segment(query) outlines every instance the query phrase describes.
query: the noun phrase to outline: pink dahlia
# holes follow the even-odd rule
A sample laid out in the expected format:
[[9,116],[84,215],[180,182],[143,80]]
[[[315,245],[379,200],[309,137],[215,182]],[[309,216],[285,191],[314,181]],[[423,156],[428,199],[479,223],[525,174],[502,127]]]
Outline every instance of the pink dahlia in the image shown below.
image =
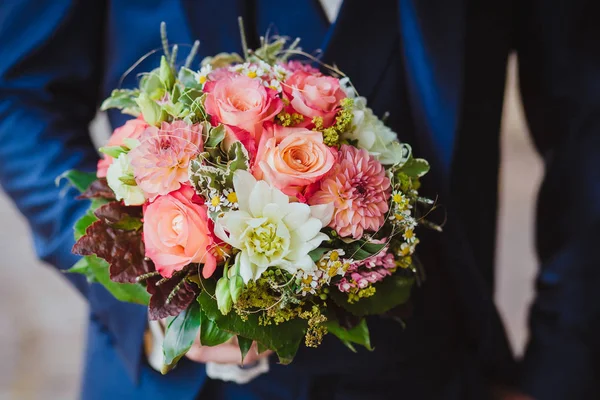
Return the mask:
[[182,183],[188,182],[188,167],[190,160],[203,150],[202,126],[197,124],[191,126],[182,121],[175,121],[171,124],[163,122],[160,129],[153,126],[146,129],[140,138],[140,145],[131,151],[129,155],[133,169],[136,182],[150,200],[154,200],[158,195],[166,195],[180,188]]
[[364,230],[378,231],[383,224],[385,216],[388,210],[388,200],[391,192],[390,181],[386,174],[384,167],[364,149],[360,149],[347,145],[342,145],[339,152],[338,161],[321,182],[319,189],[308,199],[311,205],[333,203],[335,208],[334,215],[330,227],[334,228],[341,237],[351,236],[355,239],[362,238]]

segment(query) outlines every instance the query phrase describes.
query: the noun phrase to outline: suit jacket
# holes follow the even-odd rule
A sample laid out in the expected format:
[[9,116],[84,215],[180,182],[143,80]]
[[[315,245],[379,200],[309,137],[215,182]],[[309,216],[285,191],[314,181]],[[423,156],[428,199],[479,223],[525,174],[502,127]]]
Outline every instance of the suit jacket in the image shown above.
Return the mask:
[[[39,257],[62,270],[77,261],[70,251],[73,241],[71,226],[88,205],[74,200],[72,191],[62,196],[53,179],[67,169],[94,170],[98,157],[87,132],[100,100],[114,88],[135,86],[136,75],[123,73],[142,56],[160,47],[157,30],[160,21],[167,21],[170,42],[185,44],[201,39],[200,56],[240,50],[236,16],[244,16],[251,46],[268,28],[293,37],[301,36],[305,50],[323,48],[323,60],[339,64],[378,115],[390,111],[389,123],[419,154],[432,162],[432,173],[425,178],[424,193],[438,197],[449,215],[443,235],[425,231],[419,251],[428,275],[427,283],[413,292],[413,315],[404,331],[394,322],[374,317],[370,322],[376,351],[352,354],[331,338],[316,350],[301,350],[293,366],[273,366],[273,372],[238,390],[240,398],[363,398],[484,399],[488,383],[514,383],[516,368],[492,299],[493,252],[496,214],[499,127],[507,56],[512,48],[519,52],[521,85],[530,128],[548,169],[540,192],[538,248],[542,266],[531,316],[532,336],[520,376],[523,388],[540,399],[597,398],[600,309],[597,241],[600,212],[599,59],[591,40],[599,34],[590,5],[582,0],[542,7],[542,0],[487,2],[472,0],[385,0],[369,3],[345,0],[336,22],[330,28],[317,1],[280,2],[275,0],[201,1],[192,0],[34,1],[4,0],[0,5],[0,182],[29,221]],[[74,276],[67,276],[90,302],[90,319],[82,399],[126,398],[195,398],[206,378],[202,365],[185,362],[164,378],[148,367],[140,350],[147,317],[145,307],[117,302],[101,287]],[[138,67],[140,71],[152,69],[158,59],[148,56]],[[117,113],[108,113],[114,127],[125,120]]]

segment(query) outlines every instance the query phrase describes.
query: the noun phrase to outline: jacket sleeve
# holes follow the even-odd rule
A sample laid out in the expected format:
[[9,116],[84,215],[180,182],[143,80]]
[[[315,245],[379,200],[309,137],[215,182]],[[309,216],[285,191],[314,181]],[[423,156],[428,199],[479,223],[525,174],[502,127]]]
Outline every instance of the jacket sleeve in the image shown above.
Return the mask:
[[542,0],[522,2],[520,35],[518,45],[521,88],[527,119],[536,145],[545,161],[546,173],[539,193],[536,244],[541,265],[536,286],[536,296],[530,312],[530,338],[522,365],[522,388],[538,400],[600,398],[600,85],[600,50],[598,46],[600,9],[594,1],[575,0],[549,3]]
[[[75,200],[74,190],[66,192],[55,185],[55,179],[63,172],[72,168],[94,172],[98,156],[91,142],[88,127],[96,112],[102,78],[102,41],[104,34],[104,1],[54,0],[5,0],[0,2],[0,184],[28,220],[33,235],[36,252],[40,258],[62,270],[69,268],[78,260],[70,251],[74,242],[72,227],[75,221],[82,215],[89,204]],[[136,373],[141,355],[141,342],[146,323],[146,311],[144,307],[120,303],[98,284],[88,285],[83,277],[64,274],[89,301],[92,321],[97,322],[110,335],[132,374]]]

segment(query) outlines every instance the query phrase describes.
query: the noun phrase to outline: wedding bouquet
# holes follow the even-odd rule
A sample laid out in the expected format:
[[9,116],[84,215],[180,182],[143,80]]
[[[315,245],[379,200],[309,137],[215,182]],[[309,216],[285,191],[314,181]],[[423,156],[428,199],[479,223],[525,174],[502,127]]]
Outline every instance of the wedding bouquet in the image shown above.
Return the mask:
[[333,67],[314,68],[315,59],[289,60],[302,54],[297,40],[290,44],[285,38],[266,39],[258,50],[244,49],[244,56],[223,53],[203,60],[199,70],[189,68],[197,49],[197,43],[183,65],[177,64],[177,46],[171,47],[163,35],[164,55],[157,69],[141,74],[138,89],[118,89],[102,104],[103,109],[117,108],[135,117],[113,132],[95,174],[70,171],[64,174],[92,202],[89,210],[74,226],[77,241],[72,252],[84,256],[71,270],[105,286],[118,300],[149,305],[149,319],[167,319],[164,344],[165,372],[175,365],[199,334],[202,345],[215,346],[236,336],[241,350],[240,362],[254,341],[260,352],[269,349],[276,353],[281,363],[290,363],[303,340],[306,346],[317,347],[327,333],[335,335],[353,351],[356,344],[371,349],[365,316],[384,314],[405,303],[419,274],[413,254],[418,243],[414,228],[423,220],[418,210],[431,207],[433,202],[418,196],[419,180],[429,169],[427,161],[413,157],[409,146],[398,141],[395,134],[367,106],[365,98],[359,97],[347,77]]

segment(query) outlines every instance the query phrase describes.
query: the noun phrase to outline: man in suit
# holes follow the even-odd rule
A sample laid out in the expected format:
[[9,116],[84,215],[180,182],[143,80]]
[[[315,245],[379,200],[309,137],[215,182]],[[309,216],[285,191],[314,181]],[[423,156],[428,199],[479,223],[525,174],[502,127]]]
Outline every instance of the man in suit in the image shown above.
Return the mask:
[[[77,261],[70,251],[73,241],[71,227],[88,205],[75,201],[71,192],[61,197],[54,178],[69,168],[93,171],[98,157],[87,133],[100,101],[119,85],[120,77],[140,57],[159,46],[156,31],[160,21],[166,21],[172,43],[191,43],[199,37],[202,56],[239,50],[236,16],[244,16],[251,46],[272,22],[282,34],[302,38],[304,50],[323,49],[323,59],[342,68],[378,115],[389,112],[388,124],[423,157],[430,159],[432,171],[424,181],[424,193],[438,197],[449,213],[444,233],[422,232],[420,254],[428,276],[427,282],[413,292],[413,312],[405,330],[393,321],[375,317],[369,321],[376,351],[352,354],[334,340],[326,340],[318,350],[301,350],[292,366],[271,365],[271,371],[244,386],[207,380],[203,365],[187,360],[165,377],[148,366],[142,351],[142,337],[148,322],[145,308],[117,302],[102,287],[68,275],[90,304],[90,319],[82,399],[214,399],[487,399],[495,387],[499,398],[525,398],[508,389],[516,385],[539,400],[600,398],[599,354],[600,334],[599,258],[600,226],[600,53],[592,46],[600,31],[591,1],[547,2],[536,0],[486,2],[479,0],[383,0],[367,3],[351,0],[342,3],[336,22],[330,25],[318,1],[239,0],[235,1],[149,0],[106,1],[48,0],[41,1],[3,0],[0,7],[0,181],[30,223],[39,257],[63,270]],[[533,137],[547,168],[539,200],[538,242],[541,270],[531,317],[532,338],[518,374],[492,299],[498,160],[498,137],[507,57],[512,48],[518,50],[524,103]],[[109,112],[112,126],[122,125],[124,116]],[[123,88],[137,85],[132,73],[123,80]],[[196,350],[191,359],[210,361]]]

